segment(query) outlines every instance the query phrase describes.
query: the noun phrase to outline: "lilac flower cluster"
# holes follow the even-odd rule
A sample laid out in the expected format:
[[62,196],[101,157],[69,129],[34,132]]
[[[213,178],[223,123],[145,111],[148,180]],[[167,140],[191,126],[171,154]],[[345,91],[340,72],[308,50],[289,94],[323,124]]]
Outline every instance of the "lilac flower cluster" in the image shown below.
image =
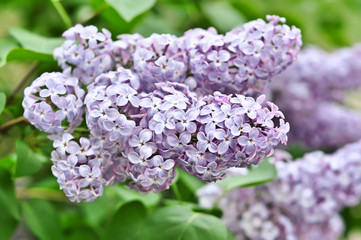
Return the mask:
[[[22,104],[24,109],[24,115],[29,121],[29,122],[42,131],[49,133],[56,134],[64,131],[67,126],[70,128],[66,130],[71,132],[73,128],[77,126],[82,122],[83,114],[83,100],[85,91],[79,87],[77,78],[73,77],[69,77],[62,73],[52,72],[54,73],[44,73],[31,84],[31,86],[27,87],[24,92],[24,99]],[[68,123],[64,127],[64,119]]]
[[348,143],[353,142],[361,138],[361,112],[356,110],[350,109],[333,102],[324,101],[326,102],[319,102],[312,110],[306,111],[304,109],[296,112],[296,110],[287,108],[285,112],[287,119],[291,121],[293,131],[289,136],[294,142],[299,141],[305,145],[312,148],[321,147],[332,149],[342,146]]
[[77,25],[69,29],[63,33],[63,37],[66,39],[64,43],[61,47],[55,49],[53,53],[54,57],[58,62],[59,65],[63,70],[66,75],[76,77],[84,84],[88,84],[93,81],[94,78],[101,73],[111,70],[113,68],[112,49],[114,48],[110,32],[104,28],[100,33],[95,26],[90,26],[84,27],[78,23]]
[[[343,207],[356,205],[361,199],[361,141],[347,145],[336,152],[328,155],[318,151],[307,154],[301,159],[289,162],[285,162],[278,158],[274,159],[278,174],[277,180],[262,186],[243,189],[237,189],[230,192],[220,201],[220,206],[224,212],[223,219],[231,231],[240,239],[338,239],[344,229],[338,213]],[[205,195],[201,201],[208,203],[203,206],[212,206],[224,192],[218,185],[206,186],[211,189],[206,192],[212,192],[211,197]]]
[[347,90],[361,88],[361,47],[357,45],[351,48],[345,48],[331,53],[327,53],[315,47],[310,47],[300,52],[298,59],[293,65],[275,79],[270,86],[270,90],[273,95],[273,101],[283,110],[294,129],[290,136],[290,141],[294,142],[298,141],[309,147],[314,148],[322,147],[331,148],[336,148],[357,140],[361,138],[361,125],[356,123],[361,122],[361,113],[346,108],[342,105],[344,101]]
[[[119,68],[117,72],[111,72],[99,76],[89,90],[85,100],[87,108],[87,124],[93,135],[106,140],[102,150],[112,149],[123,156],[129,164],[126,168],[134,182],[133,186],[143,192],[158,191],[168,187],[174,177],[174,169],[178,164],[184,170],[204,181],[213,181],[225,177],[224,170],[234,166],[245,167],[251,164],[256,164],[266,156],[272,154],[273,148],[281,142],[286,144],[290,124],[283,122],[283,115],[273,103],[267,103],[270,109],[261,107],[265,97],[261,96],[257,100],[239,95],[232,97],[217,92],[213,95],[199,99],[189,89],[186,85],[173,83],[160,83],[156,84],[157,89],[150,94],[138,93],[131,81],[135,76],[130,74],[129,70]],[[273,121],[275,117],[280,119],[279,126],[275,126]],[[113,148],[118,142],[117,149]]]
[[154,84],[160,82],[167,82],[167,81],[184,83],[186,79],[188,68],[187,66],[189,59],[188,55],[184,47],[184,43],[182,39],[169,34],[152,34],[151,36],[139,41],[133,58],[135,71],[139,74],[140,78],[147,84],[142,85],[142,90],[149,92],[155,88]]
[[112,155],[108,152],[104,152],[96,143],[97,139],[91,136],[91,139],[81,137],[78,141],[70,133],[62,133],[64,134],[53,135],[48,138],[54,140],[53,145],[55,149],[52,153],[51,158],[53,165],[51,169],[58,182],[60,187],[68,198],[73,202],[89,201],[93,201],[98,197],[102,195],[105,186],[113,184],[116,182],[123,182],[128,178],[121,167],[124,164],[119,157]]
[[[212,75],[216,69],[233,72],[235,62],[243,60],[249,65],[248,73],[252,72],[263,81],[276,74],[293,61],[301,43],[299,30],[282,24],[285,20],[272,15],[268,23],[259,20],[248,23],[241,29],[236,29],[224,36],[218,35],[211,30],[190,30],[181,39],[168,34],[154,34],[147,39],[137,34],[118,36],[118,40],[113,41],[109,32],[104,28],[100,33],[96,27],[77,25],[66,31],[63,35],[66,40],[62,46],[54,50],[54,55],[63,73],[45,73],[37,79],[26,89],[23,103],[25,115],[34,126],[48,133],[55,149],[52,154],[53,173],[58,179],[60,186],[71,201],[92,201],[101,195],[105,186],[127,181],[126,185],[141,192],[157,192],[168,188],[175,177],[177,166],[204,181],[211,182],[225,177],[227,168],[244,167],[258,163],[271,154],[279,143],[286,144],[289,124],[284,121],[284,116],[275,104],[265,101],[264,94],[256,99],[236,94],[221,86],[223,93],[205,88],[205,81],[212,85]],[[244,83],[233,88],[238,93],[255,90],[254,81],[243,79]],[[262,53],[259,57],[246,51],[261,42]],[[199,79],[194,60],[209,70],[203,69]],[[197,34],[202,32],[214,34],[207,41]],[[222,67],[218,68],[218,57],[222,58]],[[236,67],[239,75],[245,65]],[[222,86],[228,86],[230,82],[225,78]],[[78,125],[82,126],[81,134],[76,133]],[[223,58],[226,50],[231,58]],[[205,58],[199,62],[203,53]],[[223,45],[218,45],[220,38]]]
[[139,90],[149,92],[155,89],[155,83],[168,81],[188,84],[191,89],[203,95],[207,95],[217,91],[227,94],[237,93],[242,94],[258,92],[262,92],[265,84],[272,77],[278,74],[294,61],[302,44],[300,30],[295,27],[291,28],[284,24],[285,19],[277,16],[267,16],[268,23],[260,19],[247,23],[241,28],[236,28],[224,35],[220,35],[212,28],[207,30],[199,29],[189,30],[181,38],[168,34],[154,34],[146,39],[137,34],[130,35],[126,34],[119,35],[117,41],[112,41],[110,33],[104,28],[100,33],[95,26],[84,27],[79,24],[62,34],[66,39],[65,43],[54,51],[54,56],[63,70],[65,74],[79,78],[82,83],[87,84],[91,82],[100,74],[122,67],[130,69],[136,72],[143,82]]
[[284,70],[295,59],[299,49],[302,44],[300,30],[294,27],[291,28],[286,25],[279,25],[279,23],[284,23],[286,19],[276,16],[267,16],[268,23],[260,19],[244,24],[242,27],[233,29],[224,36],[218,35],[214,28],[207,31],[200,29],[189,30],[184,36],[185,45],[186,49],[189,54],[189,68],[195,79],[201,93],[209,94],[215,91],[220,91],[226,94],[239,93],[250,94],[254,91],[258,92],[262,91],[267,80]]
[[90,143],[89,139],[81,137],[79,141],[80,145],[75,141],[73,136],[67,132],[61,135],[54,135],[53,137],[55,150],[52,153],[52,157],[51,159],[53,163],[52,170],[54,176],[57,177],[60,188],[72,202],[89,201],[95,200],[98,196],[102,195],[105,181],[102,177],[100,168],[102,164],[96,157],[89,161],[96,154]]

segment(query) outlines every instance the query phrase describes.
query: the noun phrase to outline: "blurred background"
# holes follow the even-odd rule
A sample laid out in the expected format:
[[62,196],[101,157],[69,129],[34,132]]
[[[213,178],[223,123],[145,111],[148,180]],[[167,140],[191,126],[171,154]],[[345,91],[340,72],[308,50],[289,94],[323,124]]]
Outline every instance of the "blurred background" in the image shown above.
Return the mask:
[[[23,111],[21,104],[24,88],[43,72],[61,70],[51,56],[50,46],[57,46],[62,33],[70,26],[80,23],[87,25],[92,24],[100,28],[107,28],[114,36],[124,33],[139,33],[147,37],[152,33],[170,33],[179,36],[188,29],[198,27],[205,28],[214,27],[222,34],[248,21],[274,14],[285,17],[288,25],[294,25],[301,29],[304,45],[316,45],[326,50],[331,50],[361,42],[361,0],[233,0],[225,1],[199,0],[136,0],[129,1],[123,0],[61,0],[1,0],[0,7],[0,90],[6,97],[6,106],[3,111],[0,104],[0,239],[55,239],[55,235],[60,239],[98,239],[109,231],[116,210],[120,204],[135,199],[142,201],[149,208],[155,207],[167,196],[173,197],[171,192],[142,195],[117,186],[107,189],[104,197],[99,198],[96,202],[78,205],[70,203],[59,189],[56,180],[51,174],[49,160],[52,149],[51,143],[45,135],[29,125],[21,118]],[[345,239],[361,239],[361,206],[345,209],[342,214],[346,223]],[[195,202],[194,190],[185,184],[180,183],[180,188],[186,199]],[[36,53],[38,37],[30,45],[27,40],[32,38],[26,32],[19,34],[19,27],[31,33],[45,37],[38,41],[39,45],[46,44]],[[349,99],[350,105],[360,109],[361,92],[352,92]],[[142,6],[139,11],[128,11],[120,6],[131,6],[132,4]],[[292,148],[296,155],[302,155],[304,150]],[[15,50],[21,46],[30,50],[25,51]],[[9,215],[3,214],[4,209],[8,211]],[[19,162],[19,158],[27,160]]]

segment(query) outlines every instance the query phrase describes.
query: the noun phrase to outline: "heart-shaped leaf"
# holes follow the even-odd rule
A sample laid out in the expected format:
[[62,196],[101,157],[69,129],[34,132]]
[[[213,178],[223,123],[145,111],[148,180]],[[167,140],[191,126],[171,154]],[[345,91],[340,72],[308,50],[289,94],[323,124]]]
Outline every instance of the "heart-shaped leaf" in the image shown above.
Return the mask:
[[148,10],[155,4],[156,0],[106,0],[106,2],[116,10],[125,20],[129,22],[137,16],[147,11]]

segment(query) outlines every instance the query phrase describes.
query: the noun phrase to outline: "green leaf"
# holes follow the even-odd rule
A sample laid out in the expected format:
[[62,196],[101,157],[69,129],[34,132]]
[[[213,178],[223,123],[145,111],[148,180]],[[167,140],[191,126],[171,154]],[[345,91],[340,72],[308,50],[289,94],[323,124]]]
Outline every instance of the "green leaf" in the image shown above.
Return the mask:
[[211,22],[214,26],[223,32],[226,32],[237,26],[238,26],[244,23],[245,21],[244,17],[228,3],[225,1],[219,1],[215,2],[211,1],[207,1],[202,4],[202,8],[205,13],[206,16]]
[[21,61],[33,61],[37,60],[40,61],[49,62],[54,61],[52,54],[54,49],[60,46],[65,40],[61,38],[47,38],[33,33],[24,29],[15,27],[10,29],[10,33],[20,44],[22,48],[19,47],[14,41],[4,40],[0,41],[0,67],[1,67],[10,61],[20,60]]
[[0,170],[0,205],[1,213],[0,215],[4,213],[5,212],[9,213],[13,218],[18,219],[19,219],[19,214],[18,203],[15,194],[15,190],[14,183],[9,172],[5,170],[1,169]]
[[116,10],[125,20],[129,22],[137,16],[147,11],[148,10],[155,4],[156,0],[106,0],[106,2]]
[[159,33],[159,34],[163,33],[167,33],[177,35],[181,34],[170,24],[170,22],[164,20],[164,18],[163,18],[158,15],[151,13],[144,18],[142,22],[135,27],[132,31],[140,34],[144,36],[149,36],[154,33]]
[[4,66],[7,62],[7,57],[9,53],[13,49],[18,47],[18,45],[15,41],[5,40],[0,40],[0,68]]
[[141,202],[146,206],[148,207],[152,207],[157,205],[161,199],[161,197],[160,193],[151,193],[143,194],[133,190],[128,189],[123,186],[115,186],[111,187],[108,187],[109,191],[111,188],[120,199],[119,200],[126,202],[137,200]]
[[18,224],[19,217],[19,213],[18,202],[15,195],[15,190],[14,183],[11,178],[11,174],[7,171],[0,168],[0,240],[6,240],[10,239],[14,232]]
[[148,216],[141,232],[140,239],[145,240],[150,240],[154,239],[161,240],[175,239],[180,240],[212,240],[227,239],[227,230],[223,223],[217,218],[211,215],[194,212],[187,207],[177,206],[173,206],[171,207],[165,207],[157,210]]
[[188,173],[183,171],[179,171],[179,181],[186,185],[189,190],[191,190],[192,193],[194,193],[200,188],[204,185],[204,183],[193,176],[189,174]]
[[116,210],[116,204],[111,203],[109,198],[107,194],[104,194],[104,195],[93,202],[88,202],[84,203],[83,202],[81,206],[85,216],[84,218],[84,222],[85,222],[90,226],[91,226],[93,230],[97,232],[98,235],[102,236],[104,232],[104,228],[101,224],[107,219],[108,219],[110,214],[113,214]]
[[82,239],[90,240],[94,240],[98,239],[96,235],[92,232],[87,229],[80,229],[82,230],[77,230],[72,232],[69,236],[66,236],[66,240],[84,240]]
[[273,164],[268,161],[270,160],[266,159],[265,159],[258,165],[251,168],[247,174],[248,175],[238,176],[229,176],[222,180],[216,182],[218,184],[224,188],[226,192],[232,189],[242,187],[246,187],[258,185],[271,181],[277,176],[277,172]]
[[16,154],[12,153],[14,154],[10,154],[4,157],[0,158],[0,168],[7,169],[5,170],[11,171],[14,166],[15,166],[16,162]]
[[0,212],[1,210],[0,219],[0,229],[1,231],[0,236],[0,240],[7,240],[11,239],[12,235],[13,235],[16,228],[18,224],[18,221],[5,211],[4,210],[2,206],[0,206]]
[[42,167],[42,166],[46,161],[46,157],[40,154],[34,152],[25,144],[21,141],[17,139],[16,146],[17,160],[17,164],[15,172],[15,177],[29,176],[39,171]]
[[228,230],[227,240],[236,240],[235,236],[229,231]]
[[6,95],[4,93],[0,92],[0,116],[5,106],[6,102]]
[[8,53],[6,60],[7,62],[14,61],[35,61],[50,62],[55,61],[52,55],[38,52],[31,50],[20,48],[15,48]]
[[30,229],[39,239],[44,240],[61,240],[65,238],[60,228],[60,223],[59,214],[50,202],[40,199],[33,199],[23,203],[23,211],[27,224]]
[[52,53],[55,48],[60,46],[64,41],[64,39],[60,38],[47,38],[33,33],[27,30],[21,28],[15,27],[10,29],[10,34],[20,43],[23,48],[34,51],[35,52],[47,54],[52,55]]
[[110,223],[105,230],[104,240],[116,240],[121,238],[123,240],[130,240],[139,239],[140,230],[147,216],[147,210],[141,202],[137,201],[133,201],[122,205],[114,215]]

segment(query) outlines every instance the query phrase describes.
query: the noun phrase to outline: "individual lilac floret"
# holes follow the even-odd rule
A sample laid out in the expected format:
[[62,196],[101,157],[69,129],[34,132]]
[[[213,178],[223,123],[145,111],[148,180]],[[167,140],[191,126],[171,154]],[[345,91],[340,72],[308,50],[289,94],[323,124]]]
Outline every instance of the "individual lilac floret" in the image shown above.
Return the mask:
[[77,25],[69,29],[63,33],[63,37],[66,39],[62,46],[54,50],[53,54],[59,65],[67,75],[75,76],[84,84],[88,84],[94,80],[96,76],[112,69],[114,65],[113,60],[112,51],[114,47],[111,39],[111,35],[109,31],[104,29],[100,33],[95,26],[83,26],[77,23]]
[[203,94],[209,94],[215,91],[219,91],[226,94],[235,93],[248,94],[263,91],[264,85],[274,76],[281,72],[294,61],[302,44],[300,30],[293,26],[292,28],[284,25],[285,19],[275,16],[267,16],[268,23],[260,19],[245,24],[240,28],[236,28],[229,32],[224,36],[220,35],[212,28],[208,30],[198,29],[189,30],[184,34],[183,38],[189,57],[189,69],[197,83],[197,91]]
[[[70,132],[82,122],[84,91],[78,85],[78,79],[66,76],[65,74],[52,72],[54,73],[44,73],[32,83],[32,85],[26,88],[24,92],[24,99],[22,104],[24,109],[24,115],[29,121],[29,122],[42,131],[49,133],[58,133],[66,130]],[[64,120],[68,123],[64,125]]]
[[153,34],[149,37],[138,41],[138,44],[133,57],[135,71],[137,72],[142,80],[142,90],[149,91],[154,89],[154,83],[170,81],[175,82],[184,82],[186,77],[188,60],[181,39],[169,34]]

